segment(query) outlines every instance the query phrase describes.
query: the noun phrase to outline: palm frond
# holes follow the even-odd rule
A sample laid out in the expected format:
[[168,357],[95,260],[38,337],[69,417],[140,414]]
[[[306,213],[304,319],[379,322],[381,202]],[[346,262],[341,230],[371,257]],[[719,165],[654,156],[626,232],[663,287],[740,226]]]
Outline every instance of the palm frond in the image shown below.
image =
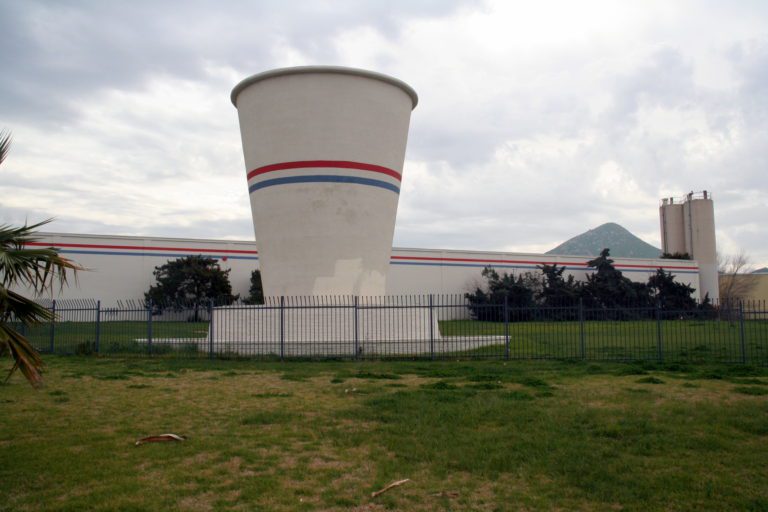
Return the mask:
[[40,371],[43,365],[43,363],[39,355],[27,338],[14,329],[11,325],[4,322],[0,322],[0,345],[3,345],[11,354],[11,356],[14,360],[14,364],[5,380],[9,379],[13,372],[17,369],[21,372],[32,385],[36,387],[41,384],[42,380]]
[[7,322],[13,321],[22,323],[27,326],[48,322],[54,320],[54,315],[50,310],[36,302],[4,287],[0,287],[0,320]]
[[[15,291],[13,289],[28,289],[38,295],[58,282],[62,288],[67,282],[69,270],[74,274],[83,268],[61,255],[52,247],[30,247],[29,244],[37,240],[34,234],[36,229],[48,223],[51,219],[34,224],[17,227],[0,224],[0,356],[8,352],[15,362],[8,376],[18,369],[33,386],[39,385],[41,381],[42,360],[27,338],[15,329],[14,324],[32,325],[53,320],[53,313],[39,304]],[[7,137],[0,139],[0,143],[5,143],[7,152]]]
[[0,132],[0,164],[4,161],[9,151],[12,139],[12,136],[10,132],[4,130]]
[[16,286],[29,287],[37,294],[54,285],[57,280],[61,288],[68,283],[68,271],[72,271],[76,279],[76,272],[84,269],[70,260],[60,255],[55,248],[27,248],[27,244],[38,240],[33,234],[37,228],[50,222],[50,219],[38,223],[16,227],[5,225],[0,225],[0,286],[8,288]]

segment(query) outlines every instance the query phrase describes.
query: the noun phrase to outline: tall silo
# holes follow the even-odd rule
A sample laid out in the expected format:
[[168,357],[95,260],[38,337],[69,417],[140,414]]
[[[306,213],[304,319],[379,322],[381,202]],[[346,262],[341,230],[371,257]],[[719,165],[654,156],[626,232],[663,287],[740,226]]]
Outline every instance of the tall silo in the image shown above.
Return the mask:
[[411,112],[418,100],[415,90],[394,77],[360,69],[326,66],[307,66],[273,70],[247,77],[232,90],[231,98],[238,111],[255,233],[265,295],[381,295],[385,292]]
[[667,253],[687,253],[699,263],[699,293],[702,298],[706,295],[711,299],[715,300],[719,299],[719,294],[714,213],[713,202],[711,196],[706,190],[700,193],[692,192],[681,198],[663,198],[660,208],[662,250]]
[[697,260],[699,265],[701,296],[708,294],[711,299],[715,300],[719,299],[719,293],[714,213],[713,202],[710,195],[705,191],[699,194],[689,193],[684,204],[684,221],[685,225],[686,247],[693,258]]
[[675,198],[663,198],[660,208],[661,236],[662,244],[662,251],[671,254],[679,253],[681,254],[686,252],[686,244],[683,201],[676,201]]

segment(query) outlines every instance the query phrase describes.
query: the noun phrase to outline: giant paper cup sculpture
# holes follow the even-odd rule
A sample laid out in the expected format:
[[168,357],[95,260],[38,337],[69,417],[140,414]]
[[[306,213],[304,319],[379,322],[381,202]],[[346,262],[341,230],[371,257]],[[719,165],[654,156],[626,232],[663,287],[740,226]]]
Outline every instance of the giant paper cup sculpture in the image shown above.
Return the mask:
[[256,240],[265,295],[383,295],[385,291],[411,111],[417,103],[416,91],[402,81],[379,73],[343,67],[308,66],[267,71],[245,79],[234,88],[231,98],[238,111]]

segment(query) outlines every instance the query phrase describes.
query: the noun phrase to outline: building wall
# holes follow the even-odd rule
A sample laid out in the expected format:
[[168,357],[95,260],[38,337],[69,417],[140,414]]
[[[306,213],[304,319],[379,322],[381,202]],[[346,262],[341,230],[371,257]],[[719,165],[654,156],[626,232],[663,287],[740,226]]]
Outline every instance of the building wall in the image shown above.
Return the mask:
[[[730,297],[720,296],[724,300],[727,298],[742,300],[748,302],[755,302],[768,303],[768,273],[751,273],[749,274],[740,274],[735,276],[727,275],[720,276],[721,292],[727,290],[731,279],[735,279],[734,296]],[[745,293],[738,293],[743,290]]]
[[[201,255],[216,258],[223,269],[230,269],[230,279],[234,292],[244,296],[248,293],[251,272],[259,266],[259,259],[254,242],[241,241],[90,235],[58,233],[41,233],[37,245],[56,247],[64,254],[89,270],[78,273],[78,281],[62,291],[54,290],[50,298],[64,299],[85,298],[100,299],[106,306],[121,300],[142,298],[144,293],[154,282],[153,269],[171,260],[188,255]],[[462,294],[482,284],[481,271],[487,266],[492,266],[500,272],[515,273],[537,270],[537,265],[555,263],[566,268],[577,280],[584,280],[587,273],[586,262],[592,257],[557,256],[519,253],[392,248],[386,292],[390,295],[421,294]],[[697,261],[689,261],[615,258],[615,267],[632,280],[644,281],[660,267],[675,274],[679,282],[687,283],[697,289],[700,285]]]
[[[388,281],[388,294],[403,294],[433,292],[438,293],[462,293],[473,290],[484,282],[481,273],[485,267],[492,266],[499,272],[513,273],[538,272],[537,266],[544,264],[555,264],[566,267],[566,275],[573,275],[577,280],[584,281],[589,271],[586,262],[594,258],[590,256],[564,256],[501,252],[393,248]],[[614,258],[616,268],[633,281],[644,282],[660,267],[676,275],[679,281],[698,288],[698,264],[694,261],[687,261],[629,258]]]
[[759,273],[757,274],[750,274],[754,277],[755,285],[750,294],[747,300],[758,301],[764,303],[762,304],[768,303],[768,273]]

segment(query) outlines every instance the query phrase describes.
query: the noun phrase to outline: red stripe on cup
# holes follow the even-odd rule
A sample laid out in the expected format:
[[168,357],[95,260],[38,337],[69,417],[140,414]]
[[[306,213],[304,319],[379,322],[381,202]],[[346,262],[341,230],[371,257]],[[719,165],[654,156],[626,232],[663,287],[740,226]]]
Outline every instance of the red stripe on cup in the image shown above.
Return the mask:
[[393,170],[383,166],[358,162],[329,160],[310,160],[308,161],[300,161],[272,164],[254,169],[246,173],[249,180],[253,177],[272,172],[283,170],[306,169],[328,168],[343,169],[352,169],[378,173],[387,175],[401,181],[401,174]]

